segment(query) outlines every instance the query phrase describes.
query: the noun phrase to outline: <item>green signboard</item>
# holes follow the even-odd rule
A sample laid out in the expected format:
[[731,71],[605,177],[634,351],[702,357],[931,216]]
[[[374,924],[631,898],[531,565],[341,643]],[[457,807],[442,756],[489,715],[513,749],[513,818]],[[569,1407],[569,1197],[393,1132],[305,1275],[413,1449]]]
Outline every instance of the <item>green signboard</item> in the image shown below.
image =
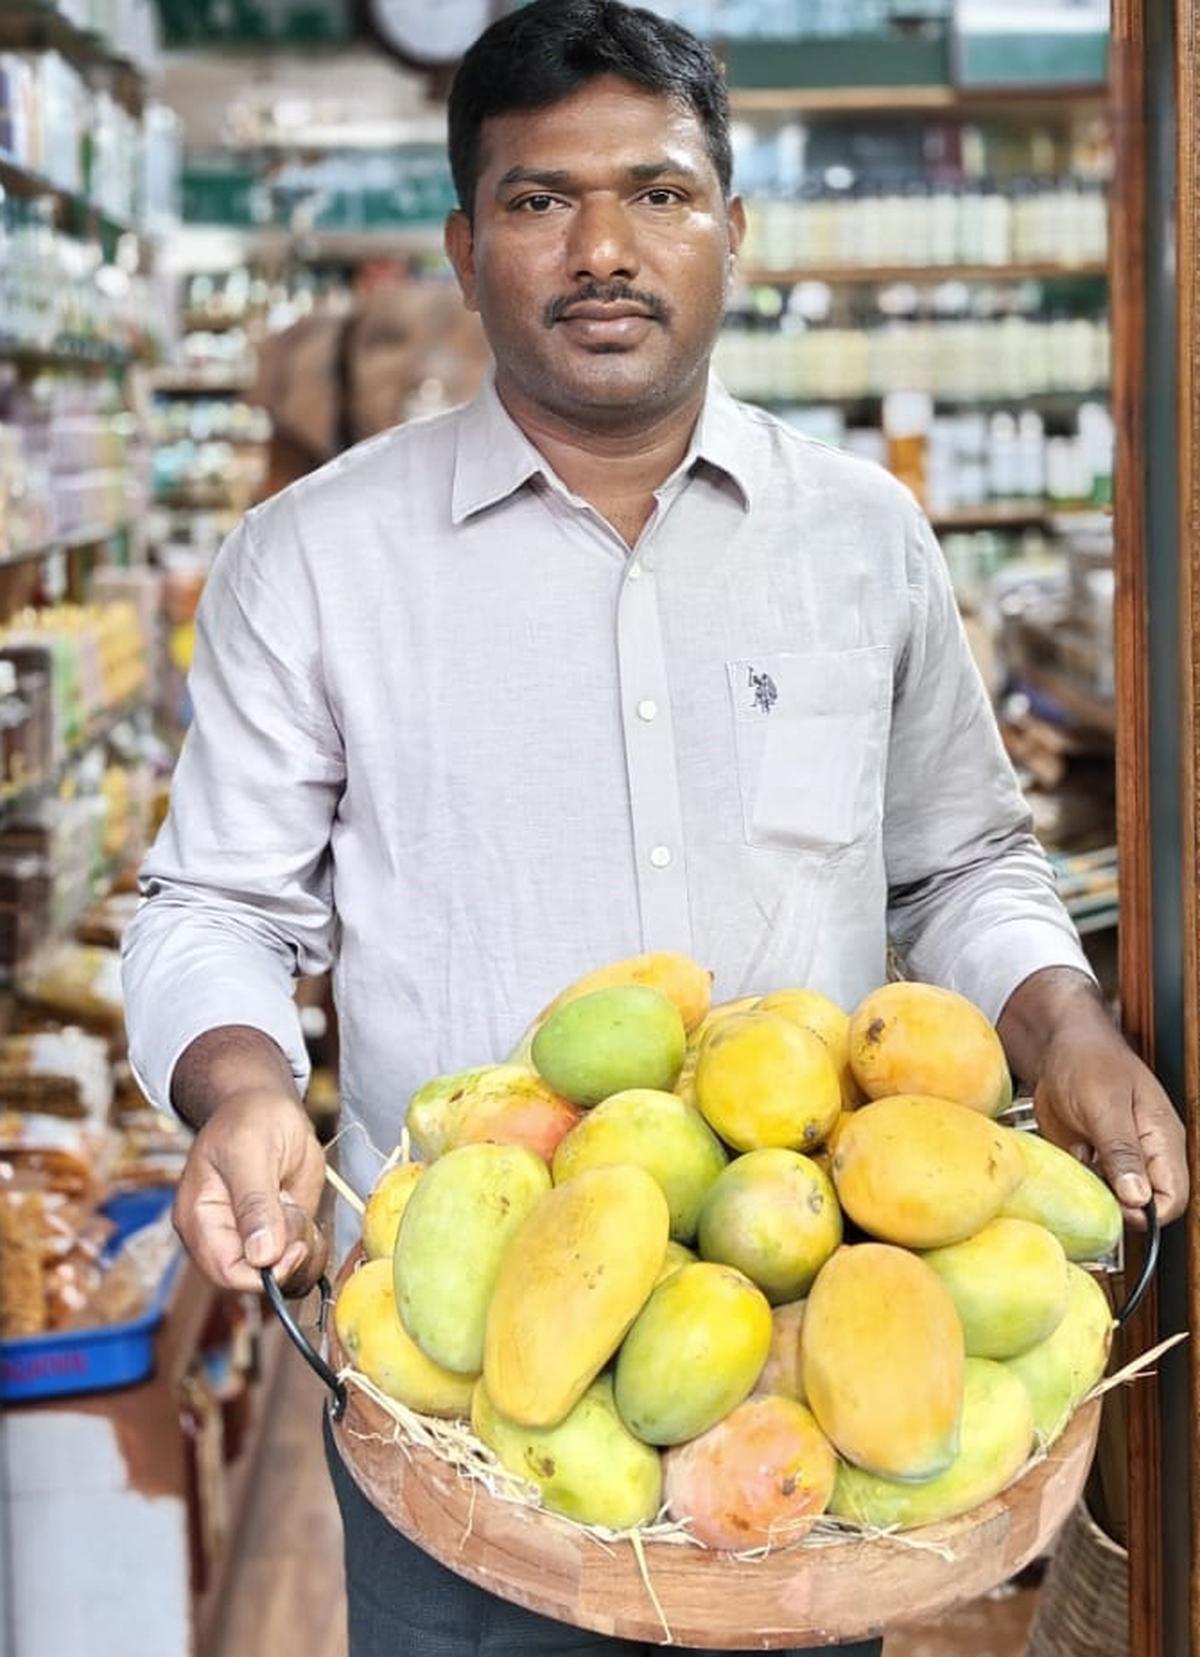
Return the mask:
[[166,45],[174,48],[187,47],[318,46],[350,43],[356,36],[353,0],[157,0]]

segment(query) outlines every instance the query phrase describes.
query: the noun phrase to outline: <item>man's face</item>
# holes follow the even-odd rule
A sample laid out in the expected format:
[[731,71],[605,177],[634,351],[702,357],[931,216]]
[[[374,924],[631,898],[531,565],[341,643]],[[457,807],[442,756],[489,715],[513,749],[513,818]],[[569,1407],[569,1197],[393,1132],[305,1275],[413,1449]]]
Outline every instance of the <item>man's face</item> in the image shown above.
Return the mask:
[[606,75],[549,108],[494,117],[484,125],[473,225],[456,213],[448,225],[448,245],[467,304],[480,312],[502,378],[548,412],[584,425],[610,427],[673,408],[685,399],[705,369],[724,311],[732,259],[745,229],[741,203],[725,201],[697,114],[677,102]]

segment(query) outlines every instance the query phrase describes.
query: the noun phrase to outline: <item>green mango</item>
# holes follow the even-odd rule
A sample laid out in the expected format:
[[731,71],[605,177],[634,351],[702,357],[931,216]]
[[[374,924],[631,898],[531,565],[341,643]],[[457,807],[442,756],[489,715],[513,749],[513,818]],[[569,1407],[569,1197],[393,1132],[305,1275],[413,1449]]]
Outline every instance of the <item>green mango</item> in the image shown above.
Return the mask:
[[529,1428],[509,1421],[496,1410],[482,1378],[475,1385],[470,1413],[473,1431],[510,1472],[537,1484],[546,1508],[586,1524],[622,1531],[653,1522],[660,1508],[662,1491],[662,1469],[659,1454],[627,1431],[615,1408],[611,1378],[603,1375],[592,1384],[562,1421],[550,1428]]
[[728,1161],[724,1147],[696,1108],[672,1093],[648,1089],[632,1089],[610,1096],[587,1113],[558,1144],[552,1163],[554,1183],[559,1186],[587,1168],[621,1163],[639,1165],[660,1184],[668,1203],[672,1239],[685,1243],[695,1236],[700,1211],[707,1193]]
[[1057,1238],[1044,1227],[1020,1219],[998,1218],[966,1240],[924,1253],[922,1259],[937,1273],[949,1291],[963,1326],[966,1356],[1007,1360],[1046,1338],[1056,1328],[1066,1309],[1068,1293],[1067,1259]]
[[395,1300],[404,1328],[426,1356],[446,1370],[476,1376],[482,1370],[486,1313],[503,1257],[519,1225],[552,1186],[546,1162],[525,1147],[485,1143],[462,1146],[431,1163],[416,1184],[400,1223],[393,1256]]
[[656,990],[643,985],[623,985],[594,991],[562,1006],[548,1017],[533,1039],[531,1054],[534,1066],[551,1088],[577,1105],[589,1107],[627,1089],[672,1090],[683,1064],[686,1038],[682,1017],[673,1002]]
[[1009,1129],[1020,1150],[1025,1169],[1024,1177],[998,1211],[1001,1216],[1026,1220],[1045,1226],[1060,1240],[1069,1261],[1097,1260],[1111,1253],[1120,1239],[1123,1224],[1120,1207],[1114,1194],[1100,1178],[1076,1158],[1032,1132]]
[[765,1297],[740,1271],[704,1261],[685,1265],[659,1282],[630,1329],[618,1353],[615,1374],[615,1400],[623,1422],[640,1440],[663,1447],[698,1437],[748,1397],[765,1365],[772,1338],[771,1308]]
[[1006,1363],[1008,1368],[1023,1382],[1031,1398],[1036,1429],[1040,1439],[1048,1445],[1060,1436],[1077,1407],[1103,1376],[1110,1351],[1114,1322],[1110,1305],[1098,1281],[1077,1264],[1068,1265],[1068,1298],[1065,1314],[1055,1330],[1046,1339]]
[[964,1397],[959,1451],[945,1471],[923,1482],[902,1482],[883,1478],[843,1462],[839,1466],[829,1514],[868,1526],[905,1529],[944,1521],[981,1505],[1004,1489],[1026,1463],[1035,1445],[1033,1413],[1028,1393],[1005,1365],[986,1359],[967,1358],[964,1371]]

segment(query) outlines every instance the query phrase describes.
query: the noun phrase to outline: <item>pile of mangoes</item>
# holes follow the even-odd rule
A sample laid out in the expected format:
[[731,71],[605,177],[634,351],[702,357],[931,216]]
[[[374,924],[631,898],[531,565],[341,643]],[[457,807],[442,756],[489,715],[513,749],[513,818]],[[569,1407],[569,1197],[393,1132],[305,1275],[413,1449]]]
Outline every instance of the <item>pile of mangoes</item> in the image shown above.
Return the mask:
[[1068,1153],[994,1119],[1012,1100],[1007,1062],[991,1023],[962,996],[924,984],[889,983],[848,1014],[812,990],[791,989],[710,1007],[710,975],[682,956],[651,954],[588,975],[546,1008],[511,1061],[432,1080],[412,1098],[407,1125],[423,1162],[392,1167],[366,1203],[363,1263],[344,1285],[335,1310],[338,1335],[353,1365],[383,1391],[419,1413],[465,1420],[505,1467],[539,1487],[546,1508],[616,1531],[648,1524],[664,1511],[714,1549],[749,1550],[799,1539],[823,1512],[870,1527],[914,1527],[963,1513],[1006,1487],[1037,1447],[1055,1440],[1106,1367],[1113,1323],[1104,1290],[1079,1263],[1108,1255],[1120,1237],[1121,1211],[1105,1185]]

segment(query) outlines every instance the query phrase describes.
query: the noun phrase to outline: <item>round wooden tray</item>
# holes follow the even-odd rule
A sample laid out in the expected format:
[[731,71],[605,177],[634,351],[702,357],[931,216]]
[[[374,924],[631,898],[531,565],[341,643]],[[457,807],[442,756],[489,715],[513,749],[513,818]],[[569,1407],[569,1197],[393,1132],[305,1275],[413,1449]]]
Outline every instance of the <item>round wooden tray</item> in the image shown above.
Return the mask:
[[[905,1537],[793,1546],[749,1562],[688,1546],[649,1542],[643,1548],[649,1577],[675,1644],[717,1650],[819,1646],[867,1638],[893,1626],[929,1618],[1001,1585],[1047,1546],[1080,1496],[1093,1454],[1100,1417],[1099,1400],[1082,1406],[1049,1454],[999,1496],[958,1519],[908,1532]],[[667,1636],[629,1543],[602,1544],[582,1529],[552,1514],[498,1500],[427,1450],[389,1443],[396,1424],[380,1407],[351,1386],[344,1416],[334,1429],[338,1447],[356,1484],[392,1525],[451,1570],[489,1591],[538,1613],[606,1636],[667,1645]],[[330,1327],[330,1364],[338,1371],[345,1360]]]

